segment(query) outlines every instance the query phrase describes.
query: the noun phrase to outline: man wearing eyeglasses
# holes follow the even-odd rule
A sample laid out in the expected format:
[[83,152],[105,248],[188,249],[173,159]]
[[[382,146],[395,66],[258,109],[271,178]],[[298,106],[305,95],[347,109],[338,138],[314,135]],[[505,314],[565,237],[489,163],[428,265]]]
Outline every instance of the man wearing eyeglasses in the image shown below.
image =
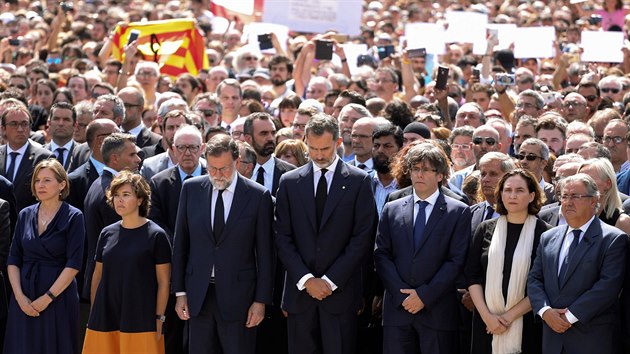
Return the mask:
[[522,116],[527,115],[531,117],[536,118],[543,112],[544,102],[542,95],[535,91],[530,89],[520,92],[515,107],[515,117],[518,121]]
[[126,87],[119,91],[117,95],[123,102],[125,109],[125,114],[121,126],[122,130],[136,137],[136,145],[140,148],[156,144],[160,141],[160,136],[152,132],[143,125],[142,120],[142,112],[144,108],[144,98],[142,92],[138,89],[134,87]]
[[600,90],[595,82],[583,80],[577,87],[577,93],[581,95],[586,99],[589,109],[589,113],[586,118],[588,120],[597,112],[600,101],[601,103]]
[[546,197],[545,205],[553,203],[556,201],[554,188],[553,184],[544,182],[543,173],[547,165],[549,158],[549,149],[545,143],[541,140],[536,138],[531,138],[524,141],[521,145],[518,153],[516,157],[518,160],[522,168],[531,172],[535,176],[544,192]]
[[193,101],[192,106],[192,111],[200,113],[204,118],[206,122],[206,127],[214,127],[220,125],[220,104],[217,96],[213,93],[208,92],[197,95]]
[[[175,201],[179,201],[181,189],[184,182],[191,178],[206,174],[206,161],[201,156],[205,148],[200,131],[192,125],[184,125],[179,128],[175,134],[172,148],[178,162],[177,166],[165,170],[152,177],[150,182],[151,190],[151,206],[149,218],[165,230],[172,244],[175,230],[178,205]],[[165,331],[165,347],[167,353],[183,353],[183,330],[184,324],[177,316],[174,310],[175,298],[169,298],[169,303],[167,307]]]
[[623,86],[621,81],[615,76],[607,76],[603,78],[599,81],[598,86],[602,98],[608,97],[615,102],[621,102],[623,98]]
[[628,124],[624,121],[620,119],[613,119],[608,123],[604,129],[603,144],[610,151],[611,157],[611,161],[616,173],[622,172],[629,167],[626,163],[628,159],[627,150],[627,136],[629,129]]
[[567,95],[564,99],[563,104],[561,111],[562,115],[569,123],[574,121],[587,122],[587,117],[591,116],[590,108],[587,104],[586,98],[579,94],[574,92]]
[[194,177],[184,183],[179,200],[179,210],[176,221],[173,260],[172,288],[177,297],[175,309],[179,318],[188,322],[189,353],[204,354],[221,352],[227,354],[234,353],[251,354],[255,352],[257,328],[265,317],[265,305],[271,303],[273,279],[273,245],[272,234],[273,206],[270,192],[258,184],[239,175],[236,169],[239,158],[239,150],[234,140],[226,134],[219,134],[209,140],[205,152],[207,163],[208,176]]
[[496,129],[488,125],[482,125],[474,130],[472,142],[473,144],[473,152],[475,159],[475,164],[459,171],[453,175],[449,181],[449,184],[461,190],[464,179],[471,173],[478,168],[478,164],[480,160],[487,152],[496,151],[500,151],[501,147],[500,138],[499,134]]
[[543,319],[543,353],[570,353],[574,354],[599,353],[613,353],[614,338],[618,325],[618,298],[624,280],[628,243],[628,236],[618,229],[601,222],[597,216],[599,195],[597,184],[590,176],[581,173],[565,178],[561,183],[561,206],[567,225],[556,227],[542,234],[539,246],[528,277],[527,292],[533,311]]

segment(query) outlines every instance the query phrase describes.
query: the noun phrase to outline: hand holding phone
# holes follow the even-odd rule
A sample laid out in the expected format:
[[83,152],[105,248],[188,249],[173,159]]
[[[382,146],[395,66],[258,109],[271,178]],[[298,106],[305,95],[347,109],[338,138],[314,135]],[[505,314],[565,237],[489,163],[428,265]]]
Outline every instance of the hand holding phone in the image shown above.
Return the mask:
[[134,29],[132,30],[131,30],[129,35],[128,42],[129,43],[131,43],[135,41],[139,38],[140,32],[139,30]]
[[315,43],[315,59],[320,60],[330,60],[332,59],[333,51],[333,42],[329,40],[316,40]]
[[271,34],[261,34],[263,35],[258,35],[258,39],[259,45],[260,50],[270,49],[273,48],[273,42],[272,44]]
[[449,67],[439,66],[438,69],[435,88],[441,90],[445,90],[447,86],[449,70]]

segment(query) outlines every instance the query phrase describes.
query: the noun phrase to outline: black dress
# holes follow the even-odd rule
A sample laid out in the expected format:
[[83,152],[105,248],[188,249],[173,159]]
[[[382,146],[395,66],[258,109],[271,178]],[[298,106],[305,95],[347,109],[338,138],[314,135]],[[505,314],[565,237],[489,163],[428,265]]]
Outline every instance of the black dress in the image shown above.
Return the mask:
[[98,241],[95,260],[102,263],[102,274],[90,315],[83,349],[83,353],[103,353],[156,354],[165,352],[163,341],[156,341],[156,310],[157,290],[156,265],[170,263],[171,257],[171,247],[165,232],[151,220],[136,229],[127,229],[122,226],[121,222],[117,222],[103,229]]
[[[492,219],[481,223],[474,234],[465,269],[465,274],[468,285],[480,284],[485,292],[486,272],[488,264],[488,252],[496,224],[498,219]],[[533,354],[542,353],[542,322],[530,311],[523,316],[522,354]],[[504,261],[502,289],[503,295],[506,299],[514,254],[523,224],[512,224],[508,222]],[[492,335],[486,332],[486,326],[479,314],[475,311],[473,315],[471,354],[492,354]],[[531,264],[533,264],[541,234],[551,227],[537,218],[531,258]]]

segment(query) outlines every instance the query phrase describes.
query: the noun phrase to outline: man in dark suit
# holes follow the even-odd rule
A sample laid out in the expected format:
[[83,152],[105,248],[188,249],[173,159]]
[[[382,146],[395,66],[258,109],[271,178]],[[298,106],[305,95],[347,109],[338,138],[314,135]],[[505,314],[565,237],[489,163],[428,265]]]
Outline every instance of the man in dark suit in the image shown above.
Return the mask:
[[276,245],[279,256],[287,271],[283,295],[282,307],[288,314],[289,353],[353,353],[356,345],[357,313],[362,308],[362,266],[372,248],[377,217],[370,178],[365,172],[344,163],[335,153],[342,142],[339,136],[339,127],[335,119],[325,114],[316,114],[308,122],[306,128],[306,141],[312,162],[282,176],[278,190],[276,204]]
[[516,156],[522,168],[531,172],[538,180],[545,194],[546,200],[545,205],[556,202],[555,192],[553,184],[545,182],[543,176],[544,171],[549,159],[549,149],[545,143],[541,140],[536,138],[530,138],[521,143],[517,156]]
[[445,196],[437,189],[443,179],[448,178],[449,169],[448,158],[444,152],[431,143],[422,143],[410,149],[405,159],[405,164],[410,171],[414,191],[413,195],[386,204],[379,224],[374,255],[377,272],[382,280],[386,289],[383,304],[384,336],[384,353],[415,353],[419,348],[421,353],[457,353],[458,305],[456,294],[456,281],[462,271],[470,239],[470,212],[467,205]]
[[84,299],[90,299],[91,282],[95,263],[94,259],[96,250],[97,241],[103,228],[111,224],[120,220],[120,216],[106,203],[105,193],[111,182],[119,171],[126,170],[137,172],[140,161],[138,154],[138,149],[135,143],[135,139],[131,134],[118,133],[114,133],[104,139],[101,151],[105,165],[102,175],[94,181],[87,193],[84,203],[84,213],[86,229],[87,252],[83,290],[82,294]]
[[273,156],[276,147],[275,138],[276,131],[271,117],[268,113],[259,112],[250,114],[246,119],[243,128],[245,141],[253,147],[257,155],[257,160],[251,178],[269,190],[274,197],[276,195],[280,178],[285,172],[295,169],[293,165],[283,161]]
[[176,165],[177,165],[177,159],[174,151],[173,150],[173,142],[174,136],[179,127],[192,124],[191,119],[187,117],[185,112],[180,110],[175,110],[166,114],[162,123],[163,140],[167,147],[166,151],[157,155],[148,158],[143,161],[140,173],[148,182],[156,174]]
[[[172,244],[179,204],[173,201],[179,201],[181,189],[183,182],[191,178],[206,174],[205,160],[200,158],[206,146],[202,142],[201,134],[197,128],[191,125],[184,125],[175,133],[173,150],[180,164],[154,175],[150,182],[151,190],[151,206],[149,218],[165,230]],[[183,340],[184,322],[175,314],[175,295],[169,298],[169,303],[166,310],[165,337],[165,351],[170,354],[185,353]]]
[[226,134],[215,135],[207,144],[206,155],[209,176],[194,177],[184,183],[182,188],[176,225],[173,259],[172,288],[177,297],[176,311],[181,320],[189,320],[189,352],[197,354],[210,353],[255,353],[256,328],[264,318],[265,304],[271,304],[273,263],[272,220],[272,202],[270,192],[256,183],[241,176],[235,171],[239,156],[237,144]]
[[137,87],[125,87],[116,94],[123,102],[125,109],[125,114],[120,129],[136,137],[136,145],[140,148],[157,144],[160,140],[160,136],[152,132],[143,125],[142,120],[142,113],[145,101],[142,93]]
[[[566,220],[562,214],[559,201],[554,203],[548,204],[540,210],[538,217],[553,227],[566,224]],[[554,182],[554,190],[559,193],[559,183],[562,179],[576,174],[582,162],[566,162],[556,169]]]
[[42,147],[52,152],[62,165],[67,172],[71,162],[76,144],[72,139],[76,122],[76,112],[73,106],[66,102],[57,102],[51,107],[48,119],[49,133],[52,138],[51,142]]
[[89,189],[95,180],[102,175],[105,164],[102,156],[101,149],[104,139],[113,133],[118,131],[118,128],[113,121],[106,119],[96,119],[89,123],[86,132],[86,142],[90,148],[90,156],[88,161],[72,172],[68,176],[70,184],[70,192],[66,201],[70,204],[84,212],[84,205],[85,197]]
[[0,170],[3,176],[13,183],[16,202],[16,208],[18,213],[24,208],[36,202],[31,190],[31,181],[34,168],[40,161],[53,156],[51,152],[43,148],[37,147],[28,141],[30,129],[31,119],[30,113],[25,107],[15,106],[5,110],[1,117],[1,121],[6,137],[7,144],[0,147]]
[[[9,281],[7,273],[7,262],[12,236],[12,230],[10,220],[10,203],[3,199],[0,199],[0,340],[4,341],[6,326],[8,315],[8,307],[10,295],[11,294]],[[0,354],[4,351],[0,350]]]
[[567,225],[555,227],[542,235],[535,260],[529,273],[527,291],[533,311],[543,319],[543,353],[576,353],[613,353],[614,334],[619,323],[618,315],[618,298],[624,279],[628,241],[628,236],[618,229],[601,222],[596,214],[598,207],[599,193],[596,182],[589,176],[582,173],[564,178],[561,182],[561,206]]

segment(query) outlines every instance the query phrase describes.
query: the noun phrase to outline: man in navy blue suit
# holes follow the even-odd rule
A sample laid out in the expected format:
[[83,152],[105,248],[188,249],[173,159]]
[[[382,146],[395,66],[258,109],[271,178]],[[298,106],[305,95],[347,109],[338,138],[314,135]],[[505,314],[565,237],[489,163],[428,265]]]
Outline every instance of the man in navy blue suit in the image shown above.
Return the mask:
[[272,200],[270,192],[255,182],[239,175],[236,168],[239,158],[239,150],[233,139],[223,133],[210,138],[206,146],[206,155],[208,176],[203,175],[191,178],[183,183],[176,222],[173,257],[172,289],[177,297],[175,309],[180,319],[189,321],[189,354],[221,353],[226,354],[251,354],[255,353],[256,329],[265,316],[265,304],[271,304],[273,279]]
[[288,338],[289,353],[354,353],[356,344],[358,311],[363,305],[363,280],[362,267],[373,246],[373,240],[377,217],[375,204],[371,189],[371,179],[364,171],[344,163],[335,153],[342,142],[336,120],[325,114],[315,114],[307,123],[305,136],[311,162],[297,169],[287,172],[281,177],[276,202],[276,244],[279,256],[286,269],[282,308],[288,312]]
[[622,231],[603,222],[597,217],[598,211],[599,192],[595,181],[589,176],[581,173],[564,178],[560,183],[561,191],[561,209],[567,225],[558,226],[542,234],[536,257],[529,273],[527,291],[533,311],[543,319],[543,354],[551,354],[614,353],[614,335],[619,324],[619,295],[624,279],[628,238]]
[[383,303],[384,337],[384,353],[418,353],[429,354],[458,353],[458,303],[455,280],[460,276],[466,256],[471,232],[471,214],[468,206],[441,193],[439,187],[443,179],[448,179],[449,167],[447,155],[438,147],[430,143],[421,143],[409,150],[403,163],[410,172],[414,194],[385,204],[378,228],[374,255],[377,273],[384,284],[385,292]]

